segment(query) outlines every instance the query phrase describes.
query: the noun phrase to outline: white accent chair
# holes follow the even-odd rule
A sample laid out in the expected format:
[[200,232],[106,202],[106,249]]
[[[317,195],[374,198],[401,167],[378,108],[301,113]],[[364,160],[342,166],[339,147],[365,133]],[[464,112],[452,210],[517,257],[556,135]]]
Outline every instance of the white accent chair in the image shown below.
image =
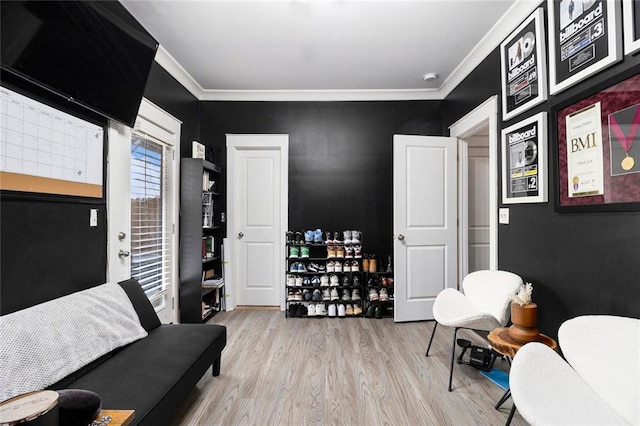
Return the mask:
[[640,319],[601,315],[579,316],[566,321],[560,327],[558,333],[559,344],[566,361],[557,353],[541,343],[530,343],[520,348],[514,357],[510,372],[510,387],[513,400],[522,417],[532,425],[640,425]]
[[437,296],[433,306],[433,314],[436,321],[425,356],[429,357],[429,352],[438,324],[454,328],[448,391],[452,391],[452,378],[455,355],[457,331],[461,328],[488,332],[496,328],[505,326],[510,318],[510,304],[511,296],[515,294],[523,283],[522,278],[511,272],[496,270],[483,270],[470,273],[463,280],[462,285],[463,293],[455,289],[449,288],[442,290]]

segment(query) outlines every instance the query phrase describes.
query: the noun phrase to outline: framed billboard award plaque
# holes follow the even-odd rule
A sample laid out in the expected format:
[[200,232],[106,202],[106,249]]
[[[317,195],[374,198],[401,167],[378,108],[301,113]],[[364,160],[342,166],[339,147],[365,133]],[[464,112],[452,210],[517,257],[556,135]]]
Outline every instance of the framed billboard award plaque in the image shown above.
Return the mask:
[[548,0],[549,26],[549,55],[550,71],[549,75],[550,93],[555,94],[600,71],[618,61],[622,59],[622,43],[620,31],[621,5],[619,1],[595,0]]
[[547,192],[547,112],[541,112],[502,130],[502,200],[503,204],[524,203],[539,203],[548,201]]
[[503,120],[506,121],[531,108],[543,102],[547,97],[546,49],[544,43],[543,24],[544,14],[543,9],[539,8],[527,19],[500,45],[501,61],[501,75]]
[[640,0],[623,0],[623,17],[624,39],[624,50],[627,55],[635,53],[640,50]]

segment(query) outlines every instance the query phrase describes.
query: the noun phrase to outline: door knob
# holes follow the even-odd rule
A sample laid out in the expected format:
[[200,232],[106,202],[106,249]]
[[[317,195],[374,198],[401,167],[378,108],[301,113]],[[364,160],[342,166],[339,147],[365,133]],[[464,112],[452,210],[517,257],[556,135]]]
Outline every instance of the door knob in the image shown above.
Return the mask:
[[238,234],[238,238],[240,239],[244,237],[244,233],[243,232],[239,232]]
[[122,249],[120,249],[118,255],[121,259],[122,258],[130,256],[130,252]]
[[122,241],[126,238],[126,234],[123,232],[119,232],[118,234],[118,238],[121,242]]
[[398,238],[398,240],[402,241],[406,238],[405,237],[403,234],[399,234],[397,238]]

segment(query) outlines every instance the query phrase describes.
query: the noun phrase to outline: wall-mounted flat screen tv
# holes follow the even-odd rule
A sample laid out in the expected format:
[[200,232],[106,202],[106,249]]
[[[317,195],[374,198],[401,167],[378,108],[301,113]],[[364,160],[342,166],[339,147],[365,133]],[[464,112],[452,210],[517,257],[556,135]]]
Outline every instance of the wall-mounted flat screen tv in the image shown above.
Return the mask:
[[100,114],[130,126],[134,124],[158,45],[156,41],[118,1],[59,1],[47,0],[43,1],[1,1],[0,53],[2,70],[16,75]]

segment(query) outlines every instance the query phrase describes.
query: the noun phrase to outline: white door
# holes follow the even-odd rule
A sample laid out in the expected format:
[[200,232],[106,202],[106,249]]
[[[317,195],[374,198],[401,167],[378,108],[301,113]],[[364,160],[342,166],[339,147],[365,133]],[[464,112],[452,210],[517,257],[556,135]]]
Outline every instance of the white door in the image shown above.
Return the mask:
[[227,135],[228,180],[228,242],[231,246],[231,287],[236,291],[231,296],[231,306],[239,305],[252,306],[279,306],[284,309],[284,276],[285,272],[284,237],[287,226],[288,208],[288,135]]
[[468,272],[490,269],[490,209],[489,176],[490,165],[489,158],[489,145],[487,130],[465,139],[468,144],[468,264]]
[[395,291],[395,322],[433,319],[432,307],[438,293],[446,287],[457,287],[457,246],[458,238],[457,215],[457,142],[456,138],[394,135],[394,223]]

